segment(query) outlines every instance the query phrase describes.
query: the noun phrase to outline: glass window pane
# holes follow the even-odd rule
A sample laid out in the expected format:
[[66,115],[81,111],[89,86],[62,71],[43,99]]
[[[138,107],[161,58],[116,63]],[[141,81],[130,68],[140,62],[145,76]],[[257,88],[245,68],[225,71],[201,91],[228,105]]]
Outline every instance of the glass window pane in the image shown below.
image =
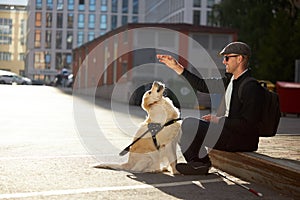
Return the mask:
[[46,26],[47,28],[51,28],[52,26],[52,13],[46,13]]
[[80,31],[79,30],[77,37],[77,45],[79,46],[83,44],[84,38],[84,32]]
[[201,11],[199,11],[195,10],[194,12],[193,10],[193,24],[198,25],[200,25],[201,21]]
[[90,0],[89,3],[89,10],[91,11],[95,11],[96,7],[96,0]]
[[62,47],[62,31],[56,31],[56,49],[61,49]]
[[53,10],[53,1],[51,0],[47,0],[46,3],[47,10]]
[[133,14],[138,14],[138,0],[133,0],[133,12],[132,10]]
[[42,8],[42,0],[36,0],[36,10],[41,10]]
[[201,0],[194,0],[193,2],[193,6],[196,7],[201,7]]
[[128,0],[122,0],[122,13],[128,13]]
[[45,48],[51,48],[51,31],[46,31],[45,38]]
[[72,13],[68,13],[67,26],[67,28],[73,28],[74,14]]
[[63,26],[63,14],[61,13],[57,13],[57,28],[62,28]]
[[88,28],[92,29],[95,28],[95,14],[90,14],[89,17]]
[[84,11],[85,9],[85,7],[84,0],[79,0],[78,9],[80,11]]
[[74,10],[74,0],[68,0],[68,10],[71,10],[69,11]]
[[107,12],[107,0],[101,0],[101,10],[100,8],[101,12]]
[[67,49],[72,49],[73,45],[73,32],[72,31],[68,31],[67,34],[67,40],[66,38],[67,45]]
[[34,44],[35,48],[40,48],[41,44],[41,30],[35,30],[35,37],[34,41],[35,43]]
[[37,27],[41,27],[42,21],[42,13],[41,12],[37,12],[35,15],[35,26]]
[[79,14],[78,17],[78,28],[84,28],[84,14]]
[[115,29],[117,26],[117,16],[113,15],[112,17],[111,15],[111,29]]
[[128,17],[126,16],[122,16],[122,25],[124,25],[128,23]]
[[88,41],[92,41],[95,37],[95,33],[92,31],[91,30],[88,34]]
[[117,0],[113,0],[111,1],[112,5],[111,8],[111,12],[116,13],[118,12],[118,1]]
[[57,3],[57,10],[63,10],[63,0],[58,0]]
[[106,30],[107,28],[107,15],[105,14],[101,14],[100,17],[100,29]]
[[215,0],[207,0],[207,6],[208,8],[212,8],[215,3]]

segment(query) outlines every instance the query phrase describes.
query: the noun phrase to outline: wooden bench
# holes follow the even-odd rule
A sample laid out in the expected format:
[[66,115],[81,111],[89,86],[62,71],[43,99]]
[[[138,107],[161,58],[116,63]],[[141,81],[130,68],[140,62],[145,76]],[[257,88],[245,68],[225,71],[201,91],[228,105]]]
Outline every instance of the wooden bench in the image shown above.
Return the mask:
[[245,180],[265,185],[282,193],[295,197],[300,198],[300,161],[294,161],[274,158],[264,155],[253,152],[227,152],[215,150],[211,150],[209,154],[212,161],[214,167]]

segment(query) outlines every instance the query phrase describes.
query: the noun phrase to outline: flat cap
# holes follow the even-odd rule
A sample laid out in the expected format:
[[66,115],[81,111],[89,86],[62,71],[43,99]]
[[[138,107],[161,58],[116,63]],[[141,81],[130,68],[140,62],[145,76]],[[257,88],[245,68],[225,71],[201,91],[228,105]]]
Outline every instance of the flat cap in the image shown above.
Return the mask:
[[251,56],[251,50],[249,46],[245,43],[241,42],[231,42],[233,43],[229,43],[226,47],[225,46],[219,54],[221,55],[228,54],[236,54],[248,56]]

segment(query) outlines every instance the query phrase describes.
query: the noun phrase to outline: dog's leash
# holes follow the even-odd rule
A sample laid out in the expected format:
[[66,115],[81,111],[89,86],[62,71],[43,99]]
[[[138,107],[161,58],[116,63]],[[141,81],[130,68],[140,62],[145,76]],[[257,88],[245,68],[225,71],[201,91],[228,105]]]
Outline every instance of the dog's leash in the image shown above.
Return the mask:
[[158,123],[150,123],[148,124],[148,128],[141,136],[136,139],[129,145],[118,154],[121,156],[122,156],[126,155],[129,151],[131,146],[141,139],[143,137],[149,132],[151,133],[153,141],[157,149],[159,149],[159,146],[156,139],[156,135],[165,127],[170,125],[180,120],[182,120],[182,118],[175,118],[177,119],[173,119],[167,122],[162,126]]

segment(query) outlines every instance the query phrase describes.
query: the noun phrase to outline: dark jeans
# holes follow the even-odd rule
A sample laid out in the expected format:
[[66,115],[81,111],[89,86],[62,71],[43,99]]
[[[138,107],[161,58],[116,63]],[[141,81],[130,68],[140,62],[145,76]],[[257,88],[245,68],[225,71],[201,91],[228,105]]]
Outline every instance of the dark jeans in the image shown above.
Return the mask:
[[222,150],[226,148],[226,137],[222,137],[221,130],[222,132],[222,126],[217,125],[200,119],[190,117],[183,120],[181,128],[182,130],[182,135],[180,141],[180,146],[184,156],[187,162],[194,161],[209,162],[208,153],[206,147]]

